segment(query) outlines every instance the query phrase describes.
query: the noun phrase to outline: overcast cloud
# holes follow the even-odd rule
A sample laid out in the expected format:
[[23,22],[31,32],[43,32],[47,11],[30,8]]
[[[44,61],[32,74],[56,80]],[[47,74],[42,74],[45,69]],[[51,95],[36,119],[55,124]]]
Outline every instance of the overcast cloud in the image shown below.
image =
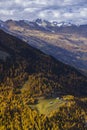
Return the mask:
[[70,21],[79,24],[87,24],[87,0],[0,0],[0,18],[1,20],[14,19],[18,20],[21,19],[32,20],[38,18],[40,18],[52,21],[60,21],[58,22],[65,21]]

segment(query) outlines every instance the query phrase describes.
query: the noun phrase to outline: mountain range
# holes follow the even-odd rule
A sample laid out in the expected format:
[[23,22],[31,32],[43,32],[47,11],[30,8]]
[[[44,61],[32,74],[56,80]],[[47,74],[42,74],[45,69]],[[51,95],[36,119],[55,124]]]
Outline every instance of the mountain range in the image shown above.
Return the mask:
[[87,75],[87,36],[87,25],[75,25],[69,22],[70,23],[63,22],[59,23],[54,21],[53,22],[49,22],[45,20],[39,19],[37,19],[33,21],[22,20],[18,21],[10,20],[4,21],[6,22],[0,21],[0,28],[6,32],[23,40],[29,44],[30,45],[36,48],[41,50],[41,51],[54,57],[58,60],[59,60],[74,67],[79,70],[86,75]]
[[[67,32],[72,34],[73,33],[79,32],[79,34],[84,34],[84,36],[86,32],[87,34],[87,28],[86,30],[87,25],[83,25],[75,24],[70,22],[66,22],[62,21],[64,22],[60,22],[54,21],[50,22],[46,20],[43,20],[38,18],[38,19],[32,21],[24,20],[20,20],[18,21],[14,20],[0,21],[0,26],[3,28],[4,27],[8,29],[10,24],[14,24],[18,26],[24,27],[28,28],[27,27],[31,29],[41,30],[42,31],[46,31],[54,33],[59,33],[57,32],[61,33],[65,33]],[[79,31],[82,30],[82,32]]]

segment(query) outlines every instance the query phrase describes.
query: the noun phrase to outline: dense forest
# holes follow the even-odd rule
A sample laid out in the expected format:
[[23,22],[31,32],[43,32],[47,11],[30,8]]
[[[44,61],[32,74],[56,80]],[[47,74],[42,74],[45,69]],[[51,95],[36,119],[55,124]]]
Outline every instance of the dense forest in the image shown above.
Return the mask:
[[[30,46],[26,43],[20,40],[15,37],[11,36],[0,30],[0,130],[86,130],[87,128],[87,109],[86,111],[87,105],[87,78],[74,68],[61,62],[56,60],[52,57],[43,53],[36,49]],[[40,97],[44,97],[46,99],[59,97],[59,100],[62,99],[62,105],[56,109],[52,110],[49,114],[42,113],[35,107],[31,106],[39,104],[39,99]],[[52,105],[52,102],[49,104]]]

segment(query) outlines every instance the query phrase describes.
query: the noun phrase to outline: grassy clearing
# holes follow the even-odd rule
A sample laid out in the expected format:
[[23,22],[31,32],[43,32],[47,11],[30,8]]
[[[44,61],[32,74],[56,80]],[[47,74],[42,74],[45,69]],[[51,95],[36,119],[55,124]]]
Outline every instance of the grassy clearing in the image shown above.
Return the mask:
[[53,98],[47,99],[43,98],[39,98],[38,103],[39,104],[33,105],[29,105],[33,108],[35,108],[42,114],[46,114],[47,115],[51,112],[57,110],[58,108],[66,103],[63,99]]

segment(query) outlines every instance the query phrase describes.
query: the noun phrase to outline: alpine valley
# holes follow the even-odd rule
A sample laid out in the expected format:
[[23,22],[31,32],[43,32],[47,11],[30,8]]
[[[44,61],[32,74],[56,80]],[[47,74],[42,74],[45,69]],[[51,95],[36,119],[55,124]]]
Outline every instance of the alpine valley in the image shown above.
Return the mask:
[[87,130],[87,25],[75,25],[69,22],[70,23],[63,22],[59,23],[55,21],[51,22],[41,19],[37,19],[34,21],[21,20],[19,21],[10,20],[4,21],[0,21],[0,130]]

